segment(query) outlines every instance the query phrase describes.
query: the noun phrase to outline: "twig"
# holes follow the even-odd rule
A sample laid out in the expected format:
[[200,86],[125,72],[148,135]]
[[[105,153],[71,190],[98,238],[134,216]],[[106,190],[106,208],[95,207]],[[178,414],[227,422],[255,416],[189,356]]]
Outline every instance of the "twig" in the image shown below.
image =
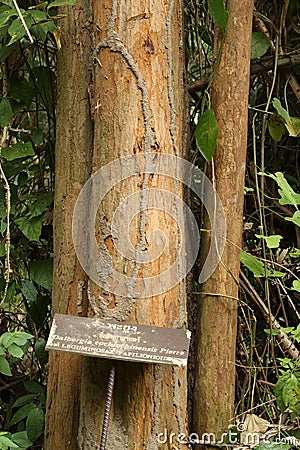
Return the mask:
[[273,328],[279,331],[279,335],[274,335],[279,341],[285,351],[287,351],[292,360],[296,360],[299,356],[299,352],[292,341],[283,329],[277,320],[273,315],[255,289],[247,278],[241,270],[240,275],[241,286],[244,290],[251,298],[253,301],[259,308],[266,319],[271,321]]

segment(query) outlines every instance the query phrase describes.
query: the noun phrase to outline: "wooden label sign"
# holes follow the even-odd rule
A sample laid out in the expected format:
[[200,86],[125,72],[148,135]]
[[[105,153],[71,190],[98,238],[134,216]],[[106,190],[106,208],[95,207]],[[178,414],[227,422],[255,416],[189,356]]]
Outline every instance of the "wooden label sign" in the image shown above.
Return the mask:
[[105,320],[55,314],[47,344],[45,350],[51,350],[76,353],[88,356],[112,359],[150,363],[154,363],[176,365],[186,365],[187,363],[190,335],[190,331],[182,329],[175,329],[144,325],[105,321]]

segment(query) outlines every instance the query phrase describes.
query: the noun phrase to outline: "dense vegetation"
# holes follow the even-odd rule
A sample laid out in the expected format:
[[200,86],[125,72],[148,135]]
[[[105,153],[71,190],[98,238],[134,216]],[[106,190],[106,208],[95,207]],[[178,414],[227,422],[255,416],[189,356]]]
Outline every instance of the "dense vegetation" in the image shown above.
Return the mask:
[[[268,429],[269,444],[260,443],[259,449],[292,449],[292,441],[278,444],[278,435],[300,437],[298,418],[300,414],[300,366],[297,345],[300,341],[299,308],[300,279],[299,274],[300,240],[299,148],[300,118],[300,7],[297,0],[278,2],[268,0],[255,3],[249,107],[249,143],[245,190],[244,241],[241,251],[240,308],[237,353],[236,410],[238,421],[247,423],[249,432],[254,420],[264,436]],[[50,3],[19,2],[20,14],[27,24],[25,29],[12,0],[5,0],[0,7],[0,37],[1,89],[0,116],[1,135],[0,236],[0,290],[1,294],[0,357],[0,448],[41,448],[44,416],[47,355],[44,349],[49,330],[52,274],[52,219],[54,175],[56,57],[60,47],[57,6],[69,3],[61,0]],[[226,27],[226,16],[218,1],[186,1],[186,66],[190,99],[190,160],[204,169],[213,155],[213,140],[208,149],[201,147],[202,117],[210,108],[210,88],[214,65],[218,60],[213,45],[215,24]],[[194,208],[201,225],[200,206],[195,203]],[[209,126],[216,126],[209,112]]]

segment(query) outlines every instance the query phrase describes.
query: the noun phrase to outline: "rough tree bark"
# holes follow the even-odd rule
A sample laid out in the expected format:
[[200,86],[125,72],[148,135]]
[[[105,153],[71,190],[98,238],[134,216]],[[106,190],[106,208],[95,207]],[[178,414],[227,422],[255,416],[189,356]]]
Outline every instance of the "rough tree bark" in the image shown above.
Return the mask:
[[222,433],[226,432],[234,413],[235,359],[238,297],[239,261],[242,233],[244,175],[246,158],[248,115],[248,101],[253,0],[229,0],[227,4],[229,15],[220,63],[214,78],[212,90],[212,105],[218,121],[219,135],[214,160],[216,189],[222,201],[227,221],[227,240],[222,260],[214,274],[202,285],[202,291],[199,297],[199,316],[197,324],[197,360],[193,418],[195,431],[201,436],[205,433],[214,433],[218,440]]
[[[118,158],[139,153],[143,155],[153,152],[182,156],[183,128],[183,38],[181,3],[173,0],[154,2],[150,1],[100,0],[92,4],[79,0],[75,9],[68,12],[62,27],[62,52],[60,56],[57,119],[58,124],[55,220],[55,253],[53,312],[96,317],[113,320],[171,327],[186,327],[185,288],[183,281],[170,290],[154,297],[141,298],[111,293],[113,282],[100,264],[98,271],[106,283],[106,291],[85,277],[76,260],[71,239],[72,213],[77,195],[84,181],[101,167]],[[107,450],[141,449],[154,450],[158,448],[158,433],[178,434],[186,431],[186,369],[177,367],[118,362],[116,366],[116,385],[107,442]],[[50,356],[45,450],[98,449],[103,419],[108,373],[111,362],[103,360],[54,354]],[[177,259],[178,227],[172,218],[162,210],[142,212],[133,217],[129,236],[134,246],[147,250],[151,249],[151,230],[162,228],[170,240],[162,256],[144,268],[132,261],[124,261],[117,252],[115,235],[108,227],[118,203],[137,192],[140,199],[147,198],[147,189],[168,190],[181,198],[181,188],[178,182],[165,177],[134,174],[133,179],[122,181],[107,196],[101,204],[95,231],[97,242],[103,258],[111,263],[116,270],[128,274],[136,280],[157,275]],[[90,65],[93,61],[93,86],[90,86]],[[84,301],[82,305],[78,303],[78,292]],[[93,128],[88,108],[89,102]],[[179,443],[179,448],[187,448]]]
[[[70,10],[66,10],[66,16],[62,23],[62,48],[59,53],[58,61],[56,163],[55,174],[54,248],[54,269],[52,303],[52,312],[74,315],[85,315],[87,310],[86,294],[83,289],[85,279],[87,278],[76,259],[72,239],[72,214],[77,197],[91,170],[92,128],[89,97],[87,88],[91,80],[91,39],[90,32],[86,25],[91,19],[90,1],[79,0],[77,6]],[[48,450],[61,449],[75,449],[78,426],[82,357],[74,355],[49,352],[49,368],[44,448]],[[82,298],[82,305],[77,305],[79,296]]]

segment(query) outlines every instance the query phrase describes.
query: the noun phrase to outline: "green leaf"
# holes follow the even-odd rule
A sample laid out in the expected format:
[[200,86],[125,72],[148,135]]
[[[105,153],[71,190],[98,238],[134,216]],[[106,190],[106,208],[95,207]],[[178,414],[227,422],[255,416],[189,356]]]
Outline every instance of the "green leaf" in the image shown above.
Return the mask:
[[39,217],[30,218],[26,217],[20,217],[14,220],[17,225],[22,232],[29,240],[34,241],[39,241],[40,236],[41,234],[43,222],[43,216],[39,216]]
[[283,118],[285,125],[288,131],[290,136],[295,137],[299,136],[300,128],[300,119],[290,117],[288,111],[282,107],[280,100],[276,98],[274,98],[272,103],[274,107],[277,111],[279,115]]
[[12,406],[13,407],[20,407],[24,405],[29,403],[37,397],[37,394],[27,394],[17,399]]
[[282,205],[292,205],[296,207],[297,209],[297,205],[300,204],[300,194],[298,194],[294,191],[285,178],[284,174],[281,172],[277,172],[274,174],[268,174],[259,172],[261,173],[258,174],[267,176],[275,180],[279,188],[278,191],[281,197],[278,202]]
[[255,32],[253,33],[252,33],[251,54],[251,58],[259,58],[263,56],[268,50],[270,46],[270,41],[264,33],[259,32]]
[[49,291],[51,291],[52,285],[53,258],[49,258],[49,259],[32,262],[30,265],[30,273],[32,280]]
[[32,446],[33,443],[28,439],[27,433],[26,431],[23,431],[15,433],[12,436],[13,441],[23,449],[27,449],[28,447]]
[[13,343],[7,348],[8,352],[14,357],[18,358],[22,358],[24,354],[24,351],[17,345]]
[[240,261],[253,273],[255,277],[261,277],[265,276],[265,271],[263,262],[261,261],[249,254],[244,252],[240,252]]
[[[11,37],[11,39],[8,43],[7,45],[10,45],[19,40],[24,36],[27,34],[27,33],[19,17],[17,17],[12,23],[8,29],[8,32]],[[23,13],[23,17],[28,28],[30,28],[32,24],[33,21],[31,16],[27,14],[27,15]]]
[[26,423],[26,428],[29,439],[33,441],[33,442],[42,434],[44,425],[44,412],[42,408],[38,407],[37,407],[31,411],[28,415]]
[[283,239],[282,236],[278,235],[264,236],[256,234],[254,235],[258,238],[264,239],[266,242],[267,247],[271,249],[274,248],[278,248],[281,240]]
[[294,248],[290,251],[289,255],[293,258],[297,258],[300,257],[300,249]]
[[264,329],[264,332],[267,334],[276,335],[280,335],[280,331],[275,329]]
[[18,345],[21,346],[25,345],[28,341],[34,338],[35,337],[31,334],[24,332],[13,332],[12,335],[13,342]]
[[299,292],[300,292],[300,281],[298,280],[294,280],[293,283],[292,288],[289,289]]
[[39,215],[43,214],[48,207],[53,201],[53,194],[51,193],[46,193],[38,196],[37,200],[30,206],[30,213],[31,217],[39,216]]
[[[3,98],[0,103],[0,126],[4,127],[9,125],[13,115],[12,108],[7,98]],[[4,156],[3,154],[3,150],[5,149],[2,149],[1,155]]]
[[35,22],[38,22],[42,21],[47,20],[47,14],[43,11],[38,10],[34,9],[30,10],[28,10],[28,12]]
[[37,407],[32,403],[27,403],[29,404],[26,404],[17,410],[15,414],[13,416],[10,422],[10,426],[11,426],[19,422],[25,418],[26,417],[27,417],[30,412],[31,411]]
[[11,344],[14,342],[13,337],[13,333],[6,332],[1,335],[0,340],[1,345],[2,345],[6,348]]
[[216,23],[223,32],[224,32],[228,21],[228,16],[229,18],[228,12],[225,8],[225,5],[223,0],[208,0],[208,4],[210,13]]
[[20,141],[14,145],[13,146],[2,149],[1,155],[6,159],[9,161],[16,160],[14,159],[22,158],[35,155],[32,145],[30,141],[25,143]]
[[4,356],[0,355],[0,373],[1,373],[7,376],[12,376],[11,370],[8,362]]
[[286,132],[286,128],[283,120],[281,116],[277,114],[273,113],[275,114],[272,114],[268,121],[268,129],[271,136],[275,142],[277,142],[281,141],[282,137]]
[[38,383],[33,381],[24,381],[24,386],[27,392],[34,394],[44,394],[44,390],[41,384]]
[[197,145],[200,151],[206,160],[210,162],[212,158],[215,151],[218,134],[218,127],[214,112],[214,111],[208,108],[200,118],[196,128],[195,135]]
[[31,281],[29,280],[23,280],[21,284],[21,290],[23,294],[26,299],[32,301],[36,301],[37,299],[37,291],[35,287]]
[[37,340],[34,347],[36,357],[39,359],[44,358],[47,354],[46,350],[45,349],[46,343],[45,339],[40,338],[40,339]]
[[7,450],[9,448],[7,447],[14,448],[18,448],[20,447],[11,440],[5,436],[0,436],[0,443],[1,449]]
[[279,99],[275,98],[274,98],[272,103],[274,107],[277,111],[279,115],[283,118],[285,122],[288,122],[290,119],[290,117],[286,109],[283,108]]
[[55,0],[49,4],[47,8],[49,10],[50,8],[57,7],[67,6],[71,6],[75,5],[76,1],[77,0]]
[[15,16],[17,15],[16,11],[14,8],[10,8],[7,6],[6,5],[5,9],[1,10],[0,17],[0,25],[1,29],[5,24],[7,24],[10,18],[10,17]]
[[275,387],[275,393],[277,401],[278,406],[281,412],[283,412],[288,408],[290,409],[298,415],[300,414],[300,373],[287,371],[279,377]]
[[292,222],[299,227],[300,227],[300,211],[296,211],[293,216],[294,217],[285,217],[285,220],[288,221]]

